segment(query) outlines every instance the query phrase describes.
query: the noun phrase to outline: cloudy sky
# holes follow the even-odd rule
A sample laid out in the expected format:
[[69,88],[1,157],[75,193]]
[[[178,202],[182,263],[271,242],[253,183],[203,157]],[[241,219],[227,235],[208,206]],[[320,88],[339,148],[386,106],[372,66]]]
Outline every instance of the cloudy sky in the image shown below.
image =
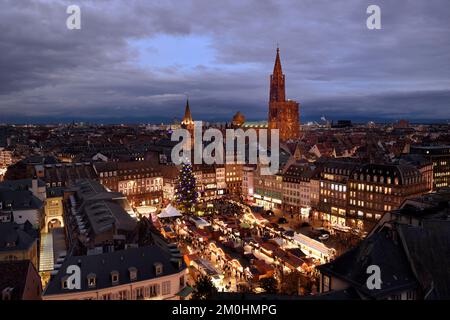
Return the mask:
[[[0,0],[0,122],[48,122],[82,120],[113,123],[130,122],[138,123],[167,121],[182,117],[186,96],[190,99],[193,116],[197,120],[228,121],[238,109],[250,120],[266,120],[269,78],[273,66],[277,42],[280,46],[283,68],[287,83],[287,97],[300,102],[302,121],[317,120],[323,115],[331,119],[350,118],[357,121],[407,119],[414,121],[446,121],[450,119],[450,0],[332,0],[220,0],[128,1],[98,0],[93,1]],[[382,30],[370,30],[366,28],[367,8],[372,3],[381,7]],[[67,30],[67,5],[78,4],[81,9],[81,30]]]

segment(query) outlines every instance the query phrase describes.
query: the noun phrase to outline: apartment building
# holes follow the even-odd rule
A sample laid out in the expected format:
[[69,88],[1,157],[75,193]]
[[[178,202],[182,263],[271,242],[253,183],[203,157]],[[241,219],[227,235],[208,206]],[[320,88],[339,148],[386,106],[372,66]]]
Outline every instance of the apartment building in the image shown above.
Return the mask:
[[[165,249],[157,245],[134,248],[96,255],[78,256],[68,256],[48,284],[43,294],[43,300],[180,300],[184,295],[187,285],[187,268],[177,248]],[[70,266],[79,267],[79,289],[70,289],[68,283],[70,275],[67,271]]]
[[144,205],[161,206],[163,197],[163,178],[160,168],[152,162],[146,161],[137,161],[133,162],[118,162],[96,163],[93,166],[101,184],[113,191],[122,193],[127,196],[129,201],[132,206],[140,206]]

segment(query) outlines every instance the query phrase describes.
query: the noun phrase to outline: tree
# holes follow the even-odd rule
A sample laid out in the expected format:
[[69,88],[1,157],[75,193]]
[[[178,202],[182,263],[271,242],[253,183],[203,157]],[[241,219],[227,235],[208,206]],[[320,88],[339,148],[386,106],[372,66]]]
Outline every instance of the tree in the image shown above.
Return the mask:
[[304,275],[301,275],[300,278],[300,283],[301,289],[300,287],[301,292],[303,295],[307,295],[311,293],[313,284],[315,281],[316,280],[312,278]]
[[178,206],[184,213],[190,212],[197,202],[196,181],[192,171],[192,164],[183,164],[178,176],[176,190],[176,194],[175,198]]
[[142,217],[138,222],[138,243],[140,247],[142,246],[146,246],[154,244],[154,239],[153,239],[151,231],[152,225],[151,221],[147,218],[146,217]]
[[208,276],[200,276],[195,283],[193,288],[194,290],[192,295],[192,299],[195,300],[207,300],[211,298],[217,291],[216,287],[214,285],[211,280]]
[[262,278],[259,282],[260,287],[267,293],[270,294],[276,294],[278,291],[278,285],[277,281],[274,277],[270,277],[268,278]]
[[282,278],[281,291],[283,294],[292,295],[298,295],[299,292],[300,276],[299,272],[294,271],[287,274],[283,274]]

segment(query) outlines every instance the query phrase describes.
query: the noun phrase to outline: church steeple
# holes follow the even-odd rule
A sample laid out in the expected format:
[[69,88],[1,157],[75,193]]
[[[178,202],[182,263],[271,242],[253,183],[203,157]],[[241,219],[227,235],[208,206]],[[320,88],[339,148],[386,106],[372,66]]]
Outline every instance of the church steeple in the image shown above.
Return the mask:
[[279,49],[277,46],[277,51],[276,58],[274,66],[274,70],[273,73],[274,77],[277,76],[282,75],[282,70],[281,61],[279,53]]
[[280,58],[279,49],[277,46],[277,51],[276,56],[273,73],[270,78],[270,101],[285,102],[285,77],[282,72],[281,60]]
[[187,99],[185,110],[185,113],[181,123],[184,125],[189,125],[193,123],[193,121],[190,110],[189,104],[189,100]]

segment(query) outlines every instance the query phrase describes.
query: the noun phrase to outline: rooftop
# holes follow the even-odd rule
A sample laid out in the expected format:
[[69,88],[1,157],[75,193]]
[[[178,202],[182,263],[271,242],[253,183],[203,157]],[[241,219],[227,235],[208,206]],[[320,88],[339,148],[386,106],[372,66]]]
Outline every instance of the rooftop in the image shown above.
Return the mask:
[[[136,248],[96,255],[80,256],[72,256],[67,258],[63,263],[57,274],[50,281],[44,293],[45,296],[75,292],[79,292],[97,290],[112,287],[111,272],[118,272],[118,285],[128,284],[133,282],[142,281],[178,273],[187,267],[181,261],[181,268],[171,262],[172,256],[170,252],[156,245],[146,247]],[[81,289],[76,289],[70,290],[62,288],[62,281],[66,274],[67,267],[71,265],[78,265],[81,269]],[[89,287],[87,279],[88,275],[95,275],[95,287]],[[154,264],[162,264],[162,273],[157,276]],[[135,280],[130,279],[130,269],[136,271],[136,276]]]

